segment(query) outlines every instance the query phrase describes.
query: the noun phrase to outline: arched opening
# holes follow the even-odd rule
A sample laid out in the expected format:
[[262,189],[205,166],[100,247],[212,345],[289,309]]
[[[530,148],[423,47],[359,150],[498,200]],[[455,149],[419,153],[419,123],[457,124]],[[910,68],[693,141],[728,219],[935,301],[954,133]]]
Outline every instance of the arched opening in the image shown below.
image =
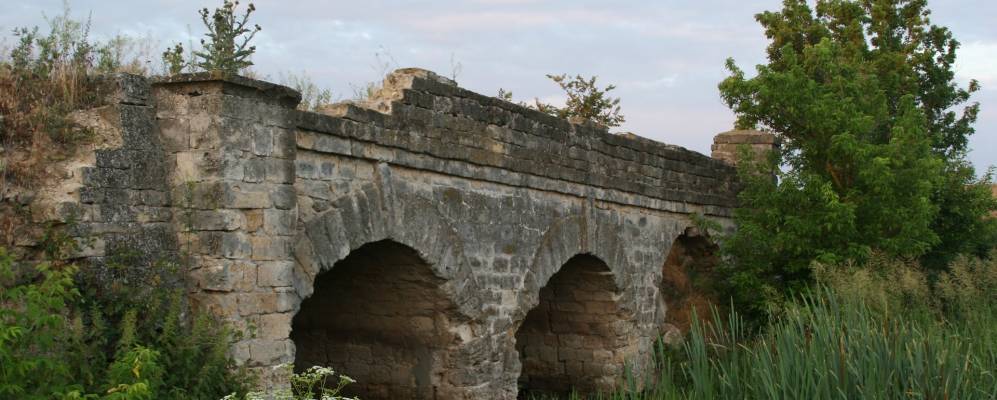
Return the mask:
[[345,394],[366,399],[433,399],[439,389],[448,351],[456,339],[448,329],[456,308],[440,288],[443,280],[433,275],[429,267],[412,248],[390,241],[382,241],[362,246],[316,278],[314,294],[303,302],[300,310],[293,320],[291,337],[296,347],[295,370],[300,371],[316,365],[329,367],[358,381],[348,386]]
[[564,395],[574,390],[580,393],[606,392],[615,387],[622,375],[633,331],[630,319],[618,303],[619,291],[614,282],[612,274],[604,262],[590,255],[579,255],[569,259],[539,292],[539,304],[529,312],[516,334],[516,348],[520,357],[522,368],[519,379],[520,397],[524,398],[533,394]]
[[663,267],[661,284],[659,289],[666,307],[665,324],[662,328],[662,334],[686,333],[691,328],[693,308],[700,318],[709,318],[712,305],[722,307],[722,303],[717,301],[718,297],[714,286],[717,281],[715,268],[719,262],[718,247],[696,228],[688,228],[674,240]]

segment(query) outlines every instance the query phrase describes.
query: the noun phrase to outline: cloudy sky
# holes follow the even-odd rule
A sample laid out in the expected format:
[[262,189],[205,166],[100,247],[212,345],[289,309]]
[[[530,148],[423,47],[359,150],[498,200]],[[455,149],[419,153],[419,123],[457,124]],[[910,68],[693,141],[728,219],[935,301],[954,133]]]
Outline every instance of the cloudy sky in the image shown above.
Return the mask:
[[[682,146],[708,154],[713,135],[731,128],[734,116],[719,99],[716,84],[725,77],[724,60],[732,56],[746,71],[764,60],[765,36],[752,16],[761,11],[778,9],[780,0],[627,1],[559,0],[473,0],[451,1],[407,0],[352,0],[348,1],[256,0],[255,21],[264,28],[257,38],[256,71],[277,80],[284,73],[308,74],[318,84],[332,89],[336,97],[351,98],[355,87],[381,78],[387,67],[420,67],[456,77],[461,86],[493,96],[500,87],[512,91],[517,99],[538,98],[557,103],[561,91],[543,76],[549,73],[598,75],[600,82],[617,84],[627,122],[620,128],[653,139]],[[983,105],[969,157],[980,170],[997,163],[997,8],[997,2],[989,0],[930,0],[934,23],[950,27],[963,45],[957,67],[958,80],[979,79],[984,89],[973,97]],[[121,34],[151,38],[155,58],[170,42],[186,42],[204,33],[196,9],[203,7],[215,8],[222,1],[192,0],[71,0],[73,15],[92,18],[92,34],[98,38]],[[54,16],[62,11],[62,0],[4,0],[0,2],[0,27],[5,33],[18,26],[45,25],[44,15]]]

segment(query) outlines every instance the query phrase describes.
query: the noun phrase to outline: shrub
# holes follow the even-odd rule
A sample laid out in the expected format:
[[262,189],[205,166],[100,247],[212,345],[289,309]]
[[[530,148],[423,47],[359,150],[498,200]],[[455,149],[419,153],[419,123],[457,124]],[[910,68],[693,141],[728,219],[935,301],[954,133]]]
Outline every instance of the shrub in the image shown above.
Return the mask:
[[[558,107],[535,98],[533,104],[518,101],[519,105],[537,110],[541,112],[561,118],[576,118],[593,122],[608,127],[618,127],[625,121],[625,117],[621,114],[620,99],[609,97],[608,93],[616,88],[613,84],[600,89],[596,82],[598,77],[585,78],[579,75],[569,79],[568,74],[556,75],[547,74],[547,77],[559,85],[567,97],[565,107]],[[500,88],[496,97],[504,101],[513,102],[513,92]]]
[[[76,278],[87,276],[72,265],[40,264],[30,269],[19,266],[0,248],[0,345],[0,396],[28,399],[48,399],[53,397],[119,399],[167,399],[218,398],[230,392],[244,393],[251,382],[245,373],[237,369],[227,354],[232,338],[230,332],[203,315],[190,316],[180,292],[146,286],[150,282],[130,282],[135,291],[97,292]],[[127,296],[123,293],[142,294],[146,297]]]
[[562,118],[579,118],[610,127],[616,127],[625,122],[625,118],[620,112],[620,99],[609,97],[607,93],[617,88],[613,85],[609,85],[604,88],[598,88],[596,75],[587,79],[579,75],[569,79],[566,73],[561,75],[547,75],[547,77],[559,85],[568,97],[565,106],[561,108],[548,104],[542,103],[536,98],[532,107],[542,112]]
[[70,267],[55,269],[47,264],[39,264],[34,271],[37,275],[32,277],[18,276],[13,269],[13,259],[0,247],[0,397],[29,399],[36,398],[47,398],[46,395],[71,389],[74,371],[64,355],[68,353],[74,329],[66,317],[66,312],[79,295],[73,284],[72,276],[75,271]]

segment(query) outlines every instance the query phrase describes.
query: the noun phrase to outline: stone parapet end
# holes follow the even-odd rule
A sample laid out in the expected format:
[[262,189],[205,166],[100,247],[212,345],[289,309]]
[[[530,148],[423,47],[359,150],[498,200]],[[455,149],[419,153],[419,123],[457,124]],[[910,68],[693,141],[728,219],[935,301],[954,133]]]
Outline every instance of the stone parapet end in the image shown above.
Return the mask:
[[152,84],[156,86],[187,88],[191,88],[244,97],[254,97],[274,102],[288,108],[295,108],[301,100],[301,94],[294,89],[281,85],[236,75],[226,75],[214,72],[200,72],[196,73],[179,74],[153,79]]
[[781,141],[777,136],[771,133],[754,130],[732,130],[718,134],[714,138],[714,145],[729,144],[764,144],[779,145]]
[[751,150],[756,160],[766,157],[771,152],[778,149],[781,145],[781,141],[779,137],[771,133],[753,130],[731,130],[731,131],[720,133],[714,137],[714,143],[711,147],[712,154],[712,158],[733,165],[737,165],[739,156],[740,148],[746,146]]

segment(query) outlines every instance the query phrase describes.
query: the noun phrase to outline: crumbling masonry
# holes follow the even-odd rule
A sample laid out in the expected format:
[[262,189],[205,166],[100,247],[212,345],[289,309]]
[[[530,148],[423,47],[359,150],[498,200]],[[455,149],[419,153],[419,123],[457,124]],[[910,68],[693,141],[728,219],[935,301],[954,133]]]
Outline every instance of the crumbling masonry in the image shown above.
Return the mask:
[[[35,221],[77,218],[75,235],[89,240],[78,256],[98,264],[117,249],[137,248],[146,259],[185,256],[193,304],[253,333],[231,349],[236,360],[263,373],[265,383],[281,385],[280,364],[327,365],[359,381],[350,389],[365,399],[515,399],[521,391],[607,391],[620,383],[626,369],[639,378],[647,374],[653,342],[668,324],[663,268],[674,247],[701,236],[691,216],[702,215],[729,229],[736,188],[734,169],[727,163],[691,151],[626,134],[613,134],[591,123],[573,123],[460,88],[455,83],[425,70],[405,69],[390,74],[376,97],[361,104],[340,104],[315,113],[295,110],[300,95],[286,87],[238,77],[217,79],[209,75],[183,75],[156,81],[121,74],[112,105],[84,113],[80,120],[114,138],[69,164],[63,181],[41,193],[33,203]],[[761,151],[772,147],[771,135],[737,131],[719,136],[714,151],[730,163],[742,143]],[[702,250],[676,252],[688,258]]]

